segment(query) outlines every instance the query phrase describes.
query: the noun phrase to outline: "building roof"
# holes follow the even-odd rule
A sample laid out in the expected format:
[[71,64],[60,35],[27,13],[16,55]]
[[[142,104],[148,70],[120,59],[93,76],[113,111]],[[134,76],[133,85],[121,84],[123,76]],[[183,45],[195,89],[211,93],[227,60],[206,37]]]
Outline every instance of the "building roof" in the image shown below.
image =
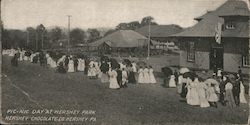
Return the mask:
[[[132,30],[119,30],[106,36],[92,43],[90,43],[90,46],[98,46],[104,43],[105,43],[111,47],[124,47],[124,48],[144,46],[147,45],[147,38],[144,36]],[[151,40],[151,43],[156,44],[158,43],[156,42]]]
[[[220,16],[226,16],[230,15],[237,16],[246,16],[247,13],[249,17],[249,10],[247,5],[245,2],[236,0],[229,0],[226,2],[221,6],[215,10],[214,11],[210,11],[203,15],[195,19],[199,21],[199,22],[192,27],[188,28],[185,30],[183,32],[172,35],[173,36],[186,37],[214,37],[216,32],[215,29],[218,24],[219,23],[223,24],[224,22],[223,18]],[[222,37],[249,37],[249,28],[248,24],[240,23],[236,29],[234,30],[226,30],[222,32]]]
[[[167,37],[169,36],[180,32],[183,31],[183,28],[179,27],[181,26],[175,25],[151,25],[150,28],[151,37]],[[135,30],[137,32],[147,37],[149,34],[149,27],[148,25],[143,27],[142,27]]]

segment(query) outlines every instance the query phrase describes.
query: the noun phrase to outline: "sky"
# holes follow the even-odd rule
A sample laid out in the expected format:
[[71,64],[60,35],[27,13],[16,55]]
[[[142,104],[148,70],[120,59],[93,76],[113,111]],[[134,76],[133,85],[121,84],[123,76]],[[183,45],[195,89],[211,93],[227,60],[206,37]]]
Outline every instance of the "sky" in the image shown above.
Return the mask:
[[[1,14],[2,20],[4,24],[4,28],[9,29],[25,29],[30,26],[35,27],[40,24],[42,24],[46,27],[55,27],[53,26],[67,27],[68,23],[68,19],[67,15],[71,15],[71,28],[80,28],[84,29],[91,28],[98,28],[102,27],[109,28],[113,28],[117,25],[122,22],[141,21],[142,18],[146,16],[150,16],[154,17],[154,21],[160,24],[164,25],[173,24],[177,24],[183,27],[189,27],[197,23],[192,19],[205,13],[210,10],[214,10],[225,2],[227,0],[2,0],[1,7]],[[248,2],[250,0],[243,0]]]

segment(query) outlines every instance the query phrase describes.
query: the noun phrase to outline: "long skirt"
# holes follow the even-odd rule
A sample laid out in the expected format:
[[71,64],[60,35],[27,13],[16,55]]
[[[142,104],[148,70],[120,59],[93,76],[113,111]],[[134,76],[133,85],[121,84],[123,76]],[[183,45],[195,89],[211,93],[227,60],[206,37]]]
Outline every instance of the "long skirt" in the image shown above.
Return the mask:
[[169,87],[171,87],[175,88],[176,86],[175,80],[171,78],[169,81]]
[[232,90],[226,90],[225,99],[227,101],[227,105],[231,107],[232,109],[232,107],[236,107],[236,105],[234,99]]
[[113,89],[117,89],[120,88],[120,87],[116,78],[110,78],[110,83],[109,88]]
[[109,78],[107,74],[106,73],[102,73],[101,78],[101,83],[108,83],[109,82]]
[[180,94],[181,94],[182,90],[182,83],[178,83],[180,84],[177,84],[177,93]]
[[138,83],[144,83],[144,77],[142,73],[139,73],[138,79]]
[[245,96],[245,89],[242,83],[241,82],[240,89],[241,89],[240,94],[240,103],[247,103]]
[[206,93],[204,89],[202,88],[201,87],[198,91],[200,103],[200,107],[205,108],[205,107],[209,107],[211,105],[207,102],[209,101],[206,99]]
[[128,83],[136,84],[135,73],[134,72],[130,72],[128,76]]
[[188,91],[186,85],[186,83],[183,83],[182,85],[182,89],[181,96],[182,98],[186,98],[187,93]]

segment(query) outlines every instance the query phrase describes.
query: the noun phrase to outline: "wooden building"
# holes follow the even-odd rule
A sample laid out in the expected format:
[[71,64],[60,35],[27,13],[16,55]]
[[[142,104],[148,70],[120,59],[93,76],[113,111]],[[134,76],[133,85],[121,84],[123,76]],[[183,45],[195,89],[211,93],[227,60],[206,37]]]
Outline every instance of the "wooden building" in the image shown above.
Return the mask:
[[239,65],[242,69],[243,73],[249,74],[250,65],[249,60],[249,47],[250,49],[249,40],[249,10],[248,5],[244,1],[234,0],[229,0],[215,10],[207,13],[199,17],[195,18],[198,22],[192,27],[185,29],[183,32],[172,35],[180,41],[180,50],[181,48],[180,57],[180,66],[188,67],[196,69],[210,69],[221,68],[225,71],[230,72],[237,72]]
[[[132,30],[119,30],[106,36],[90,44],[89,46],[96,47],[97,47],[99,52],[103,54],[108,54],[115,53],[120,55],[122,54],[126,54],[130,55],[134,53],[137,53],[140,49],[144,49],[143,50],[144,53],[148,51],[144,51],[147,48],[148,44],[148,38]],[[158,43],[157,42],[152,40],[150,42],[150,47],[154,49],[154,45]]]

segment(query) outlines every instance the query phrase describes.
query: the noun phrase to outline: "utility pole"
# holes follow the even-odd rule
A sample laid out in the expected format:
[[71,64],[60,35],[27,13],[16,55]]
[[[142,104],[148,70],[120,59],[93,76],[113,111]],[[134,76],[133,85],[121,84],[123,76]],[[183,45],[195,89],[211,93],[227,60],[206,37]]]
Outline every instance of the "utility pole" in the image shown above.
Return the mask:
[[42,31],[42,51],[44,48],[44,31]]
[[36,30],[36,52],[38,49],[38,35]]
[[148,42],[148,51],[147,60],[149,60],[150,54],[150,44],[151,30],[151,20],[149,20],[149,29]]
[[26,47],[28,47],[29,39],[29,31],[27,31],[27,36]]
[[70,39],[70,21],[71,15],[67,15],[68,17],[68,46],[67,50],[68,48],[68,53],[69,53]]

